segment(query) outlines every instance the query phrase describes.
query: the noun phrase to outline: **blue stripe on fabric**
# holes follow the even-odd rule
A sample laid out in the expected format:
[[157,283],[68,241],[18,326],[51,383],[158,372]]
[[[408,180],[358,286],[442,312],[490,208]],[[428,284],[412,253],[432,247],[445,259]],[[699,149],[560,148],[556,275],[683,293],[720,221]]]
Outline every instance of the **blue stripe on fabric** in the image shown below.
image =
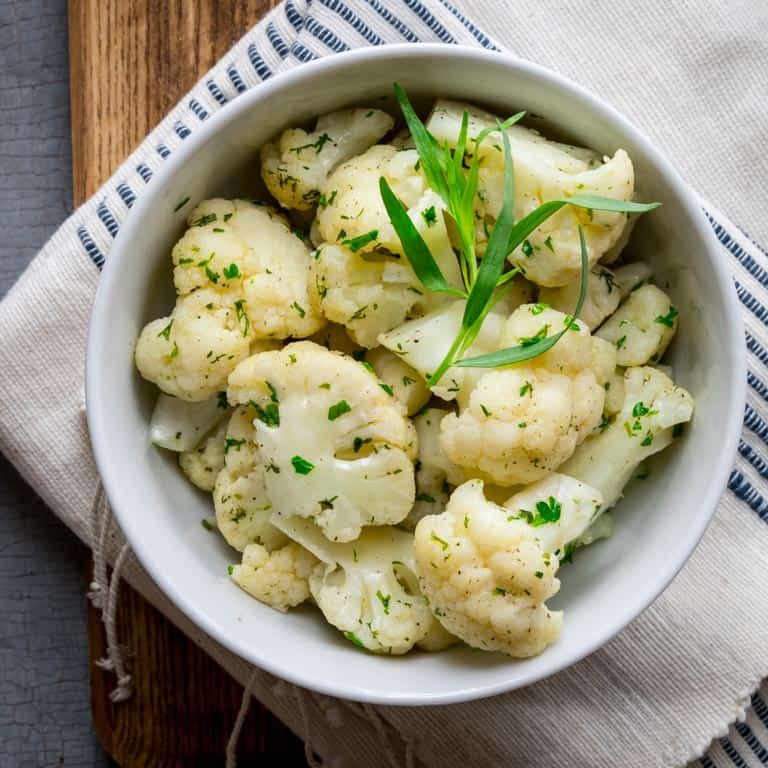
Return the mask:
[[747,349],[758,358],[758,360],[768,367],[768,350],[749,333],[749,331],[745,331]]
[[171,154],[170,151],[165,144],[161,144],[156,147],[156,150],[164,160]]
[[727,230],[708,213],[706,215],[710,222],[717,238],[738,260],[750,274],[764,286],[768,287],[768,271],[755,261],[753,257],[744,250]]
[[717,768],[712,761],[708,756],[704,755],[699,761],[702,767],[703,768]]
[[244,92],[247,88],[235,66],[233,65],[227,69],[227,75],[232,83],[236,90],[240,93]]
[[768,765],[768,750],[761,744],[748,724],[741,722],[734,725],[737,731],[763,765]]
[[382,45],[386,42],[377,34],[344,3],[339,0],[319,0],[320,3],[335,12],[371,45]]
[[740,439],[738,451],[747,460],[762,477],[768,478],[768,462],[762,457],[749,445]]
[[291,25],[293,26],[297,33],[301,31],[304,25],[304,18],[300,12],[296,8],[291,0],[287,0],[285,7],[285,15]]
[[726,738],[721,738],[719,741],[722,748],[737,768],[749,768],[748,766],[731,742]]
[[336,35],[329,29],[323,25],[315,21],[311,18],[306,19],[306,30],[325,45],[337,53],[344,52],[350,48]]
[[77,233],[78,237],[86,252],[98,269],[101,270],[105,262],[105,256],[97,246],[84,226],[78,226]]
[[272,76],[272,72],[271,71],[259,53],[254,43],[248,46],[247,52],[249,59],[257,75],[261,80],[265,80]]
[[484,47],[491,50],[498,51],[498,47],[493,44],[488,36],[478,28],[466,17],[458,11],[455,7],[445,0],[439,0],[445,8],[446,7],[475,38]]
[[125,182],[121,182],[116,188],[117,191],[121,198],[128,208],[131,208],[136,199],[136,195],[133,191]]
[[752,312],[763,324],[768,325],[768,309],[743,286],[734,278],[734,282],[738,296],[744,306]]
[[174,126],[174,131],[182,140],[186,138],[191,134],[191,130],[183,123],[179,120]]
[[753,432],[764,442],[768,444],[768,425],[758,413],[748,404],[745,405],[744,425]]
[[300,62],[305,63],[316,59],[317,57],[312,51],[302,44],[295,41],[292,46],[292,53]]
[[137,173],[139,174],[144,182],[147,183],[152,179],[153,173],[151,169],[144,163],[140,163],[136,168]]
[[431,31],[435,33],[442,42],[454,44],[457,42],[452,35],[448,31],[426,7],[418,0],[403,0],[406,6],[410,8],[427,26]]
[[202,104],[196,99],[192,98],[189,102],[188,106],[201,121],[206,120],[209,116],[209,114]]
[[369,6],[385,20],[409,42],[419,42],[420,38],[392,13],[378,0],[366,0]]
[[748,504],[753,511],[764,521],[768,522],[768,503],[763,497],[749,482],[740,471],[733,469],[728,482],[728,488],[741,500]]
[[108,233],[114,238],[118,233],[119,229],[119,225],[118,223],[104,201],[101,201],[97,207],[97,215],[106,228]]
[[225,105],[228,100],[222,91],[216,83],[212,79],[208,79],[205,84],[208,90],[215,101],[221,105]]
[[748,371],[747,376],[748,382],[752,388],[764,401],[768,402],[768,386],[758,377],[750,371]]
[[266,28],[267,35],[273,47],[282,60],[286,57],[289,52],[289,48],[278,32],[273,22],[271,22]]
[[751,703],[753,710],[764,725],[768,728],[768,707],[762,698],[761,694],[758,690],[752,697]]

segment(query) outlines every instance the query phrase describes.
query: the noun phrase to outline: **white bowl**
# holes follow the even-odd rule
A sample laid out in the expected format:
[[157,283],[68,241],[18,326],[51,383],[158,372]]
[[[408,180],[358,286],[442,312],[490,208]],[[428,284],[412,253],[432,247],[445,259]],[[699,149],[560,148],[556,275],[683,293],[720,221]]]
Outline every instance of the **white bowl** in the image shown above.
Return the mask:
[[[404,45],[342,53],[295,69],[241,95],[194,132],[170,158],[140,198],[119,233],[102,276],[92,316],[87,363],[88,418],[96,461],[119,524],[145,568],[174,603],[218,642],[262,668],[305,687],[354,700],[395,704],[441,704],[483,697],[527,685],[563,669],[599,648],[653,602],[687,560],[710,520],[731,468],[743,413],[745,368],[741,317],[729,275],[696,199],[660,152],[637,129],[598,98],[552,72],[502,54],[442,45]],[[565,610],[564,630],[559,641],[536,658],[520,661],[458,647],[442,653],[389,658],[359,652],[310,607],[283,615],[253,600],[228,580],[227,565],[238,560],[237,554],[199,524],[212,510],[210,498],[192,488],[179,472],[174,455],[153,448],[148,441],[148,423],[156,390],[137,376],[132,354],[138,333],[146,321],[166,313],[173,304],[169,250],[183,231],[185,211],[173,212],[180,200],[247,193],[257,181],[257,149],[280,129],[341,106],[375,104],[391,95],[394,80],[414,95],[451,97],[479,103],[506,115],[524,109],[546,119],[547,129],[609,154],[622,146],[634,160],[638,199],[662,201],[663,207],[640,220],[630,248],[652,263],[659,284],[667,287],[680,311],[680,328],[670,356],[677,380],[695,395],[698,413],[679,444],[660,455],[649,479],[632,486],[616,512],[616,535],[577,554],[574,563],[561,569],[562,590],[552,604]]]

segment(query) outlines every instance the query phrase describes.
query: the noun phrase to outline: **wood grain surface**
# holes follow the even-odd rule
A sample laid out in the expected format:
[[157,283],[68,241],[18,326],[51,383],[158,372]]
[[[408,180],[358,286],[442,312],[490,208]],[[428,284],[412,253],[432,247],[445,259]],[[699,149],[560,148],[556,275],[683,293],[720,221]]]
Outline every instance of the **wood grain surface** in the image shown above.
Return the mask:
[[[190,87],[275,3],[265,0],[71,0],[69,8],[73,185],[75,206],[88,199]],[[92,666],[92,706],[95,728],[106,749],[123,768],[223,766],[224,747],[241,700],[242,687],[128,586],[121,586],[118,616],[119,637],[131,653],[128,661],[136,692],[130,701],[114,706],[107,697],[114,683],[114,677]],[[269,764],[258,756],[281,753],[281,763],[301,764],[302,744],[283,724],[254,701],[241,737],[240,754],[254,763]],[[90,662],[105,655],[105,639],[98,613],[89,611]]]

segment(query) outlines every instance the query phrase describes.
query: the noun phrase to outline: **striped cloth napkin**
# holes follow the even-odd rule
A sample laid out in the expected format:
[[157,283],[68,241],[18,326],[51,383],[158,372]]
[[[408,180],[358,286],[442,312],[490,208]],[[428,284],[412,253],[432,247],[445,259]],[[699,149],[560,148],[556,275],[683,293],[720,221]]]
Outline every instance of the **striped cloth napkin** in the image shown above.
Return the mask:
[[[56,514],[86,542],[95,546],[101,504],[83,416],[82,385],[88,316],[101,267],[130,208],[168,156],[211,115],[242,92],[299,63],[362,45],[430,41],[506,49],[554,68],[586,84],[624,110],[667,151],[692,184],[720,207],[737,213],[758,237],[768,240],[768,226],[754,192],[768,176],[764,97],[768,91],[767,10],[762,0],[723,7],[715,0],[703,0],[697,5],[615,0],[607,18],[603,4],[579,0],[566,4],[556,0],[471,0],[457,0],[456,7],[443,0],[288,0],[257,26],[190,92],[105,185],[60,228],[0,305],[0,387],[5,395],[0,416],[0,447]],[[768,604],[764,560],[768,542],[768,503],[766,495],[768,416],[768,254],[709,203],[701,203],[732,272],[744,313],[749,354],[749,392],[739,456],[714,520],[688,565],[655,604],[603,649],[563,673],[527,689],[473,703],[420,709],[364,706],[304,691],[255,669],[210,640],[165,599],[129,552],[121,562],[123,575],[306,741],[309,764],[353,768],[357,766],[555,766],[646,768],[653,766],[754,766],[768,764],[768,688],[761,680],[768,674]],[[111,562],[123,545],[115,526],[100,529]],[[728,118],[710,119],[713,104]]]

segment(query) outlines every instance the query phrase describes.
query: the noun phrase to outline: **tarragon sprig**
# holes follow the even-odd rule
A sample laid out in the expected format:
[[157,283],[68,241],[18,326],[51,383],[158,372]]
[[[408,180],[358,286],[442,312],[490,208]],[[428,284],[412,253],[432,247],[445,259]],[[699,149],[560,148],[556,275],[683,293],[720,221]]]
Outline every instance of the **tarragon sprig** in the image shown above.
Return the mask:
[[[514,168],[507,128],[525,117],[523,111],[480,132],[473,140],[474,148],[466,169],[469,115],[464,112],[456,146],[440,145],[415,112],[404,90],[395,82],[394,90],[418,154],[421,168],[430,187],[441,197],[457,234],[459,245],[458,259],[464,288],[451,285],[445,278],[421,235],[384,177],[379,180],[381,196],[406,257],[425,288],[432,291],[449,293],[467,299],[460,329],[441,363],[427,381],[433,387],[450,367],[496,367],[534,358],[553,346],[562,338],[563,331],[531,344],[464,360],[463,355],[475,340],[487,315],[520,270],[516,268],[504,273],[507,255],[521,245],[531,233],[566,204],[586,209],[630,213],[643,213],[658,207],[659,203],[643,204],[590,195],[581,195],[546,202],[516,222]],[[487,241],[485,252],[479,263],[477,259],[474,203],[479,181],[479,146],[493,132],[501,132],[504,152],[504,189],[501,209]],[[579,301],[565,331],[581,310],[586,293],[589,273],[589,261],[583,231],[579,228],[582,266]]]

